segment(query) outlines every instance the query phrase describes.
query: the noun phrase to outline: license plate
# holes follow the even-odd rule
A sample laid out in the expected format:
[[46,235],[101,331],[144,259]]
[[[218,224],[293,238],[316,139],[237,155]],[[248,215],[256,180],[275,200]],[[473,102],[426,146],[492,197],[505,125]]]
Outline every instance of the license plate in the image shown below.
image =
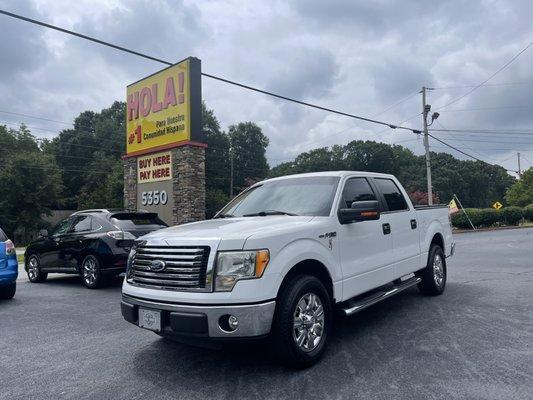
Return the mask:
[[161,311],[139,308],[139,327],[147,329],[158,332],[161,331]]

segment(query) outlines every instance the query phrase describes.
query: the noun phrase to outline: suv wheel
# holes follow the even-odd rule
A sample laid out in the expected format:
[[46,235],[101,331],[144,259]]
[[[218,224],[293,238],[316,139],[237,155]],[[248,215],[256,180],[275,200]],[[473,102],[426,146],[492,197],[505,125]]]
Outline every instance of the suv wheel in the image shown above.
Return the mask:
[[16,282],[13,283],[6,286],[0,287],[0,299],[4,300],[8,300],[13,298],[16,292]]
[[37,255],[33,254],[27,259],[26,263],[26,267],[29,281],[33,283],[39,283],[45,281],[48,275],[46,272],[42,272],[40,265],[40,260]]
[[417,276],[421,277],[422,281],[418,285],[419,289],[423,294],[433,296],[439,295],[443,293],[445,288],[447,275],[446,262],[445,256],[442,248],[438,245],[432,245],[430,250],[426,267],[422,270],[418,271]]
[[97,258],[92,255],[87,255],[83,260],[80,270],[82,279],[85,286],[90,289],[94,289],[99,287],[102,282],[102,277],[100,268],[100,264]]
[[320,280],[313,276],[303,275],[297,275],[292,278],[283,288],[278,298],[273,328],[273,336],[275,347],[280,357],[287,365],[297,368],[309,367],[318,361],[324,353],[329,336],[332,316],[331,301],[327,292]]

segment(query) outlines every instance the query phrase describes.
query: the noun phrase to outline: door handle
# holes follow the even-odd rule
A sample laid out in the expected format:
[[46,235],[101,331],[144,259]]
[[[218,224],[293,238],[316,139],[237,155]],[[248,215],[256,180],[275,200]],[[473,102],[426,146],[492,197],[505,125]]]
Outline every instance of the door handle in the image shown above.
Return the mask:
[[411,219],[410,221],[411,225],[411,229],[416,229],[417,227],[417,223],[416,219]]
[[391,232],[391,228],[389,223],[384,223],[383,225],[382,223],[383,234],[386,235],[390,234]]

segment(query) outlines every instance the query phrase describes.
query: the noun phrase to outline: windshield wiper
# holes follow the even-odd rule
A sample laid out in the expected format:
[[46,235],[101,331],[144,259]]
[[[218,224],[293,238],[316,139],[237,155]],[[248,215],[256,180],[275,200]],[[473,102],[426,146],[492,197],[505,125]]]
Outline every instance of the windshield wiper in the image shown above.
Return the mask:
[[283,211],[273,210],[268,210],[264,211],[261,211],[256,213],[244,214],[243,217],[260,216],[282,215],[297,216],[298,214],[291,213]]
[[216,218],[230,218],[235,216],[232,214],[220,214],[215,217]]

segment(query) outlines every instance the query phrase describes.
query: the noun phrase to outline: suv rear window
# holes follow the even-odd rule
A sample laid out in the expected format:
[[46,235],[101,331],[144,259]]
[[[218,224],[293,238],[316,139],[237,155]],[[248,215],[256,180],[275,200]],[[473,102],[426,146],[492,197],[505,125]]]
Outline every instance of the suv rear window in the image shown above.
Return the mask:
[[136,229],[152,225],[160,226],[164,227],[169,226],[160,219],[156,213],[119,213],[121,214],[116,214],[111,217],[111,222],[119,228],[124,229]]
[[7,237],[3,231],[2,230],[1,228],[0,231],[0,242],[7,241]]

